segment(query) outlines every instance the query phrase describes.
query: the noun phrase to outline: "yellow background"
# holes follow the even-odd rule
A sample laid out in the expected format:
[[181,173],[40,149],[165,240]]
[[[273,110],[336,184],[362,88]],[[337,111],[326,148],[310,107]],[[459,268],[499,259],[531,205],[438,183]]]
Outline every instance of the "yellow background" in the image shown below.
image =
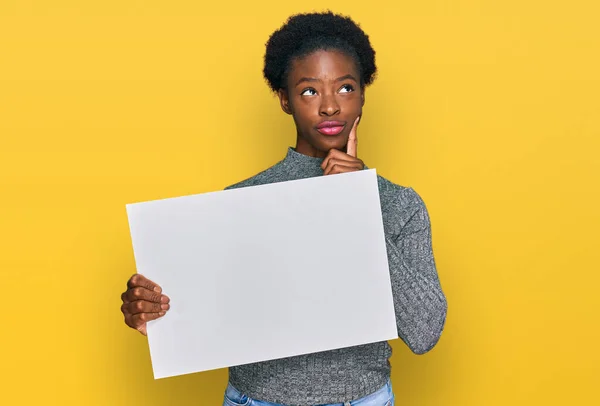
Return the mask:
[[436,259],[449,306],[447,327],[437,347],[425,356],[414,356],[398,341],[393,342],[393,379],[398,405],[600,405],[600,395],[592,386],[600,381],[600,324],[598,318],[600,140],[600,7],[596,1],[488,0],[369,2],[360,1],[245,2],[151,1],[1,0],[0,5],[0,280],[3,307],[0,331],[0,403],[7,405],[220,405],[227,377],[224,370],[154,381],[145,337],[126,327],[118,307],[125,282],[135,269],[125,209],[126,203],[218,190],[274,164],[294,141],[294,126],[265,86],[261,74],[264,42],[290,13],[328,8],[353,16],[369,34],[377,53],[379,77],[369,91],[359,134],[359,156],[386,178],[419,191],[430,209]]

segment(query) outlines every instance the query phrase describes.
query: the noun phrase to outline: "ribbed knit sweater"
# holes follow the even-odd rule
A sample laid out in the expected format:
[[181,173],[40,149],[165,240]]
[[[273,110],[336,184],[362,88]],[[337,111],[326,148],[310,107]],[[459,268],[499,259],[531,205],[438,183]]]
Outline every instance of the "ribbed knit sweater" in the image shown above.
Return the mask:
[[[429,216],[424,202],[413,189],[395,184],[378,175],[378,183],[398,333],[403,342],[416,354],[424,354],[433,348],[439,340],[445,324],[447,309],[447,302],[439,280],[432,250],[431,231]],[[360,398],[376,391],[386,384],[391,372],[390,358],[392,353],[390,345],[385,341],[376,343],[233,367],[229,368],[229,380],[233,386],[253,399],[293,406],[307,406],[334,403],[342,403]],[[320,166],[324,159],[306,156],[289,147],[284,159],[253,177],[225,188],[230,189],[322,176],[323,172]],[[352,300],[351,294],[346,300]]]

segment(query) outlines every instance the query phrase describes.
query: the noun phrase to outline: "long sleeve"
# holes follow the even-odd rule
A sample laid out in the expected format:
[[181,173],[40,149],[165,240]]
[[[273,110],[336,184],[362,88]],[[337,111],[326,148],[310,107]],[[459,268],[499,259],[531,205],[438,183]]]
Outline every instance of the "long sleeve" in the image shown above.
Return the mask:
[[401,199],[405,208],[399,216],[405,218],[399,221],[404,224],[396,236],[387,238],[387,244],[392,287],[398,332],[399,336],[415,354],[423,354],[431,350],[438,342],[444,328],[447,312],[447,302],[440,283],[433,254],[430,220],[427,209],[422,199],[414,190],[408,188],[403,191]]

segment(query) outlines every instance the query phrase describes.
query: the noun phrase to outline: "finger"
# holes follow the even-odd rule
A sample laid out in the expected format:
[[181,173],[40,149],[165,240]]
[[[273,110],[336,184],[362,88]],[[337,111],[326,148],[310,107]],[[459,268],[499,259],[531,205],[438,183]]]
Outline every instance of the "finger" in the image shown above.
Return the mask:
[[352,162],[353,161],[357,159],[355,158],[350,156],[343,152],[336,149],[331,149],[328,153],[326,157],[324,159],[321,165],[321,169],[325,170],[327,166],[328,166],[331,159],[335,159]]
[[155,320],[165,315],[167,313],[163,311],[159,312],[147,313],[142,313],[136,314],[131,316],[132,322],[136,329],[144,324],[149,321]]
[[324,171],[324,175],[327,175],[332,173],[334,167],[339,166],[349,168],[353,170],[351,171],[356,171],[361,169],[364,167],[363,166],[362,162],[346,161],[334,159],[331,159],[328,165]]
[[159,303],[168,303],[170,300],[168,296],[146,289],[142,287],[136,287],[128,290],[125,294],[125,302],[132,302],[138,300],[142,300]]
[[359,160],[353,160],[351,161],[347,160],[343,160],[335,158],[328,159],[328,163],[324,171],[324,175],[331,174],[333,167],[338,166],[342,166],[352,168],[352,170],[359,170],[363,168],[363,163]]
[[134,320],[133,316],[131,315],[126,315],[125,317],[125,321],[126,325],[133,329],[137,330],[144,335],[147,335],[146,324],[145,322],[142,322],[138,319]]
[[151,291],[153,291],[160,293],[163,291],[159,285],[140,274],[134,274],[129,280],[127,286],[129,287],[127,288],[142,287]]
[[142,335],[147,336],[147,326],[146,322],[138,318],[134,318],[134,316],[129,315],[125,315],[125,322],[129,327],[138,331],[142,334]]
[[124,303],[121,307],[122,313],[132,315],[142,313],[157,313],[163,311],[167,311],[171,306],[167,303],[162,303],[150,302],[142,300],[139,300],[127,303]]
[[133,324],[132,315],[126,314],[125,313],[124,317],[126,325],[130,327],[136,329],[137,327]]
[[331,167],[331,169],[326,173],[323,174],[326,175],[330,175],[342,173],[351,172],[360,170],[361,169],[355,166],[350,166],[342,164],[336,164]]
[[331,149],[326,156],[320,166],[321,166],[321,169],[325,170],[331,158],[337,155],[339,156],[339,154],[338,154],[340,151],[333,149]]
[[354,123],[354,124],[350,132],[347,145],[347,149],[346,153],[351,156],[356,158],[357,156],[357,127],[360,120],[360,116],[358,116]]
[[165,312],[153,313],[142,313],[134,315],[125,315],[125,321],[126,325],[141,332],[142,332],[142,327],[145,331],[146,322],[157,319],[165,315]]

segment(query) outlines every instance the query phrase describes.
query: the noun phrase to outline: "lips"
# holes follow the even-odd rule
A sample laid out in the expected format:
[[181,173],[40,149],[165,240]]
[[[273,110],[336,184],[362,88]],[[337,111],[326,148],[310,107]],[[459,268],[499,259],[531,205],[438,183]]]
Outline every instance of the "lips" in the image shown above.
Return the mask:
[[341,133],[345,126],[345,122],[335,121],[327,121],[320,123],[317,127],[317,131],[325,135],[336,135],[340,133]]

